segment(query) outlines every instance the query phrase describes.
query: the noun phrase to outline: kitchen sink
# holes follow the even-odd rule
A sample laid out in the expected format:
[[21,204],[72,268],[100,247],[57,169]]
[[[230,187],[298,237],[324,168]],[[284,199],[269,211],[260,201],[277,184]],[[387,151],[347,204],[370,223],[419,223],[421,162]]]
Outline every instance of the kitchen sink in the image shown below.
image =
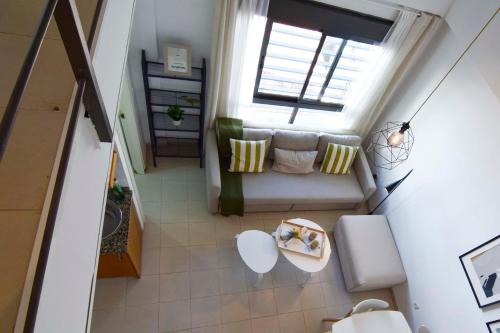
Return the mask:
[[110,237],[117,231],[120,226],[122,222],[122,212],[119,206],[111,200],[107,200],[104,221],[102,235],[102,240]]

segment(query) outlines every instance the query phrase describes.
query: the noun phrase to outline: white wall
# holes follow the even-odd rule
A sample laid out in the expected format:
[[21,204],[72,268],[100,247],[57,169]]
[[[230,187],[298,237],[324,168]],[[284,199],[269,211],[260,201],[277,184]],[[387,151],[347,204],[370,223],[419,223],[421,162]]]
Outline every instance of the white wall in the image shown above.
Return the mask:
[[[481,310],[477,305],[459,261],[460,255],[499,234],[500,194],[500,156],[497,152],[500,139],[500,103],[498,98],[499,88],[490,77],[488,71],[497,72],[499,68],[498,54],[490,54],[500,43],[498,32],[500,18],[498,13],[496,19],[482,35],[446,79],[412,122],[416,140],[410,159],[393,171],[377,170],[381,184],[385,185],[399,178],[412,168],[414,172],[389,199],[381,211],[388,216],[408,277],[408,283],[396,288],[395,293],[399,307],[404,311],[414,329],[425,323],[433,333],[487,333],[485,322],[500,318],[500,306],[492,306]],[[375,128],[388,120],[403,121],[409,118],[495,11],[499,3],[494,0],[475,2],[457,0],[451,8],[444,24],[431,44],[394,95]],[[492,67],[485,71],[485,61]],[[418,303],[419,309],[413,308],[413,302]]]
[[[94,128],[89,119],[83,117],[84,108],[81,108],[72,149],[49,255],[37,317],[35,331],[56,333],[61,332],[85,332],[93,285],[100,240],[101,223],[106,194],[106,185],[111,154],[111,143],[98,143]],[[108,0],[93,60],[98,82],[111,126],[114,130],[121,81],[125,64],[134,3],[134,0]]]
[[145,48],[148,60],[155,60],[162,61],[163,50],[163,44],[168,41],[190,45],[192,49],[192,61],[195,66],[201,64],[201,59],[205,57],[208,66],[211,51],[215,9],[216,0],[171,0],[167,1],[157,0],[142,0],[137,3],[134,18],[128,64],[133,84],[134,94],[145,141],[150,142],[148,126],[141,65],[141,50]]
[[131,163],[135,172],[140,174],[144,174],[146,166],[147,155],[146,152],[146,144],[144,141],[136,105],[132,83],[127,65],[122,85],[119,107],[119,116],[118,121],[121,125],[116,127],[119,127],[123,130],[125,143]]

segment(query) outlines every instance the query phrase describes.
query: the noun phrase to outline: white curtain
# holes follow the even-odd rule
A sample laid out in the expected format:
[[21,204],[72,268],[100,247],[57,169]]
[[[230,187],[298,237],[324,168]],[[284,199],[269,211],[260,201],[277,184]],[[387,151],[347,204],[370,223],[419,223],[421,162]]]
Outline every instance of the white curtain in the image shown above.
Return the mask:
[[412,12],[402,11],[398,15],[390,31],[381,45],[381,51],[372,69],[361,81],[353,94],[347,101],[343,110],[339,115],[338,129],[354,132],[360,135],[365,136],[381,113],[384,105],[383,100],[391,92],[399,76],[395,74],[404,69],[400,68],[408,64],[408,59],[418,46],[424,37],[431,34],[435,26],[434,22],[439,19],[425,13],[419,14]]
[[245,64],[252,52],[248,52],[254,43],[248,40],[251,34],[251,27],[255,25],[255,20],[262,20],[267,14],[269,0],[217,0],[216,22],[209,74],[207,112],[205,122],[205,129],[213,127],[215,117],[237,117],[241,102],[243,77],[245,70]]

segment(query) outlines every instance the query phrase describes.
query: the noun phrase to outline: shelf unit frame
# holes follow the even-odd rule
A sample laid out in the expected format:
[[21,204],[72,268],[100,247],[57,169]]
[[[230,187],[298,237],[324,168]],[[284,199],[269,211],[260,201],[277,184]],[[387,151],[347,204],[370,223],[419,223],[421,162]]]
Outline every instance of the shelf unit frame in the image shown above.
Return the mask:
[[[146,58],[146,51],[142,50],[141,58],[143,78],[147,111],[148,123],[154,167],[157,167],[157,157],[173,157],[200,158],[200,167],[203,167],[203,134],[205,111],[206,69],[206,61],[204,57],[202,60],[202,67],[192,66],[192,77],[173,76],[168,75],[159,70],[155,72],[150,70],[150,66],[163,66],[163,62],[149,61]],[[162,114],[168,117],[164,112],[152,110],[156,107],[168,107],[176,105],[186,110],[199,110],[199,114],[193,114],[185,113],[184,117],[198,117],[198,124],[197,128],[171,128],[159,126],[155,123],[155,115]],[[200,91],[196,92],[170,89],[151,88],[149,78],[185,81],[200,82]],[[165,140],[176,141],[177,149],[184,144],[190,145],[196,141],[196,154],[174,153],[162,153],[159,149],[158,140]],[[179,94],[190,95],[195,95],[199,97],[200,103],[196,106],[190,105],[187,102],[179,104]],[[186,134],[198,133],[198,138],[193,138],[174,136],[170,137],[157,135],[157,131],[167,131],[173,133],[188,133]],[[165,145],[174,147],[175,143],[171,142]],[[164,102],[172,99],[176,102]]]

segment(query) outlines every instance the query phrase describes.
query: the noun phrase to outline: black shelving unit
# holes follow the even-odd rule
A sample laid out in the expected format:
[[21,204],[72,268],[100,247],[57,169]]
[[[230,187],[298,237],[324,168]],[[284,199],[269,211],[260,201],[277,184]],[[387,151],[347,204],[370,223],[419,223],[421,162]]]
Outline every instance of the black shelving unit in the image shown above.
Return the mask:
[[[157,166],[156,157],[194,157],[200,159],[200,167],[202,167],[203,131],[205,108],[206,62],[203,57],[202,62],[202,67],[192,67],[192,75],[188,77],[165,75],[163,62],[147,61],[145,50],[142,50],[142,67],[149,127],[154,167]],[[169,106],[180,106],[184,111],[184,120],[180,126],[174,126],[165,112]],[[196,87],[196,89],[183,90],[169,87],[175,85],[172,83],[181,81],[190,81],[191,88]],[[196,105],[192,105],[183,98],[192,97],[201,101]]]

